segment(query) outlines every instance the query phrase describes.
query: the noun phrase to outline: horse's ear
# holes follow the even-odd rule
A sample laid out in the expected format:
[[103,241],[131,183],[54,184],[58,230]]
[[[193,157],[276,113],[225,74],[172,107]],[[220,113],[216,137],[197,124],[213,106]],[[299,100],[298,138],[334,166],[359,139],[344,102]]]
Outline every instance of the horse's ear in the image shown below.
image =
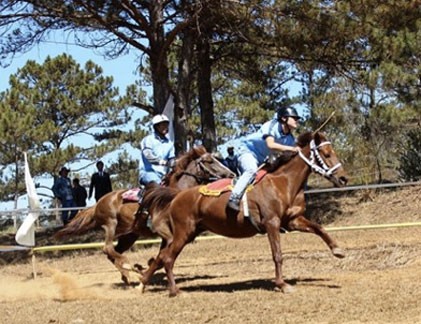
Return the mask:
[[315,144],[318,145],[326,140],[326,136],[321,132],[316,132],[314,135]]
[[321,135],[319,131],[318,131],[314,133],[314,139],[316,146],[320,144],[322,142],[321,139]]

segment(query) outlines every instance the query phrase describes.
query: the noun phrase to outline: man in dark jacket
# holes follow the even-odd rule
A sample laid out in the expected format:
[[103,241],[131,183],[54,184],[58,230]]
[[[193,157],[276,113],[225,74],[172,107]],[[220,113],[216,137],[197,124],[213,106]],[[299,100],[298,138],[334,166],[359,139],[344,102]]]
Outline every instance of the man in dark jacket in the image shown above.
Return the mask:
[[238,159],[236,155],[234,153],[234,147],[231,146],[227,148],[228,155],[227,156],[223,162],[223,164],[236,174],[237,177],[239,175],[238,166]]
[[84,207],[86,206],[87,192],[85,188],[86,187],[81,186],[78,178],[74,178],[73,181],[73,186],[72,190],[73,194],[73,199],[77,207]]
[[66,209],[76,207],[75,203],[73,199],[72,189],[71,182],[70,178],[68,177],[69,169],[63,166],[59,172],[59,177],[55,177],[54,183],[52,189],[55,199],[56,198],[60,201],[62,210],[62,214],[61,218],[64,225],[66,224],[73,218],[77,211],[75,210],[70,210]]
[[92,175],[90,184],[89,193],[89,200],[92,196],[93,190],[95,190],[95,198],[97,202],[102,196],[112,191],[112,187],[111,183],[110,176],[107,172],[103,171],[104,167],[104,165],[102,161],[98,161],[96,165],[98,170],[98,172],[96,172]]

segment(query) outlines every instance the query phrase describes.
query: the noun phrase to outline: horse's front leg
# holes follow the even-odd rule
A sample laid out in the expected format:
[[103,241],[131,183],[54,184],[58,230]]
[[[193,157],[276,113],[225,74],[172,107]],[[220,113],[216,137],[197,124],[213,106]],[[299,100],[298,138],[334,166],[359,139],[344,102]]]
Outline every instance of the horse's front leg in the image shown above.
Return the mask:
[[151,258],[148,263],[149,268],[141,272],[142,274],[142,278],[140,279],[140,283],[137,287],[137,289],[141,290],[142,294],[144,292],[151,279],[155,272],[163,267],[163,263],[161,257],[162,251],[163,249],[168,247],[168,245],[165,239],[164,238],[161,242],[160,249],[156,258]]
[[130,282],[130,271],[133,271],[129,261],[126,257],[116,251],[113,244],[113,241],[117,224],[117,220],[113,220],[101,226],[105,232],[105,244],[103,248],[103,252],[107,255],[108,258],[120,272],[122,276],[122,280],[127,284],[131,283]]
[[311,221],[305,218],[304,216],[300,215],[291,220],[288,224],[288,230],[295,230],[303,232],[313,233],[317,235],[328,245],[334,256],[340,258],[344,258],[345,254],[343,250],[339,247],[335,240],[331,238],[323,227],[318,224]]
[[281,248],[279,228],[280,228],[280,221],[278,217],[273,217],[273,218],[265,222],[265,226],[267,233],[271,249],[272,255],[273,260],[275,265],[275,284],[276,288],[285,293],[289,293],[293,291],[293,287],[287,283],[283,279],[282,266],[283,262],[283,258]]

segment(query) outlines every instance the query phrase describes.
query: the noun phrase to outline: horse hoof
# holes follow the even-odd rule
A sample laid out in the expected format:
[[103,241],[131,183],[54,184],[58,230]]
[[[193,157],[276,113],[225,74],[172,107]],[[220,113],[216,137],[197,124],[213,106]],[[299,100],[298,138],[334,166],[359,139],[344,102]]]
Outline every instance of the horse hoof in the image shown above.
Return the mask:
[[169,297],[175,297],[179,294],[179,290],[178,289],[174,291],[170,291],[169,293]]
[[337,247],[337,248],[332,249],[332,252],[335,257],[340,258],[344,258],[345,256],[345,255],[344,251],[340,248]]
[[287,294],[294,292],[294,288],[290,285],[285,283],[280,286],[282,287],[277,286],[275,287],[275,291],[277,292],[281,292]]
[[122,269],[127,270],[132,270],[132,268],[130,264],[126,263],[125,262],[122,266]]
[[281,287],[283,288],[281,288],[283,293],[287,294],[292,293],[294,292],[294,288],[290,285],[288,284],[286,284]]
[[144,293],[145,291],[146,286],[140,281],[139,285],[135,287],[135,289],[140,290],[141,293]]

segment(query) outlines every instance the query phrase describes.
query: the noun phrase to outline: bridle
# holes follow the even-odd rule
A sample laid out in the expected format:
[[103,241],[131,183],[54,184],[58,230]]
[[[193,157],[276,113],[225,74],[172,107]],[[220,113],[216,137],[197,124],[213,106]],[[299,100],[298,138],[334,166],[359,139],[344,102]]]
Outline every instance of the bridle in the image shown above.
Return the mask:
[[301,159],[305,162],[310,166],[311,170],[319,174],[328,179],[331,178],[336,170],[341,167],[341,163],[337,163],[337,164],[330,168],[327,165],[320,155],[319,150],[322,146],[331,145],[331,141],[326,141],[316,145],[313,138],[310,143],[310,158],[308,158],[303,154],[301,150],[298,153]]
[[[190,176],[194,178],[198,184],[201,184],[205,182],[209,182],[218,180],[223,178],[223,177],[216,174],[209,169],[203,161],[204,159],[201,157],[193,162],[195,162],[196,171],[197,169],[199,173],[195,174],[191,173],[192,172],[184,171],[180,172],[181,175],[185,175]],[[211,156],[212,160],[219,163],[219,161],[215,160],[215,158]]]

